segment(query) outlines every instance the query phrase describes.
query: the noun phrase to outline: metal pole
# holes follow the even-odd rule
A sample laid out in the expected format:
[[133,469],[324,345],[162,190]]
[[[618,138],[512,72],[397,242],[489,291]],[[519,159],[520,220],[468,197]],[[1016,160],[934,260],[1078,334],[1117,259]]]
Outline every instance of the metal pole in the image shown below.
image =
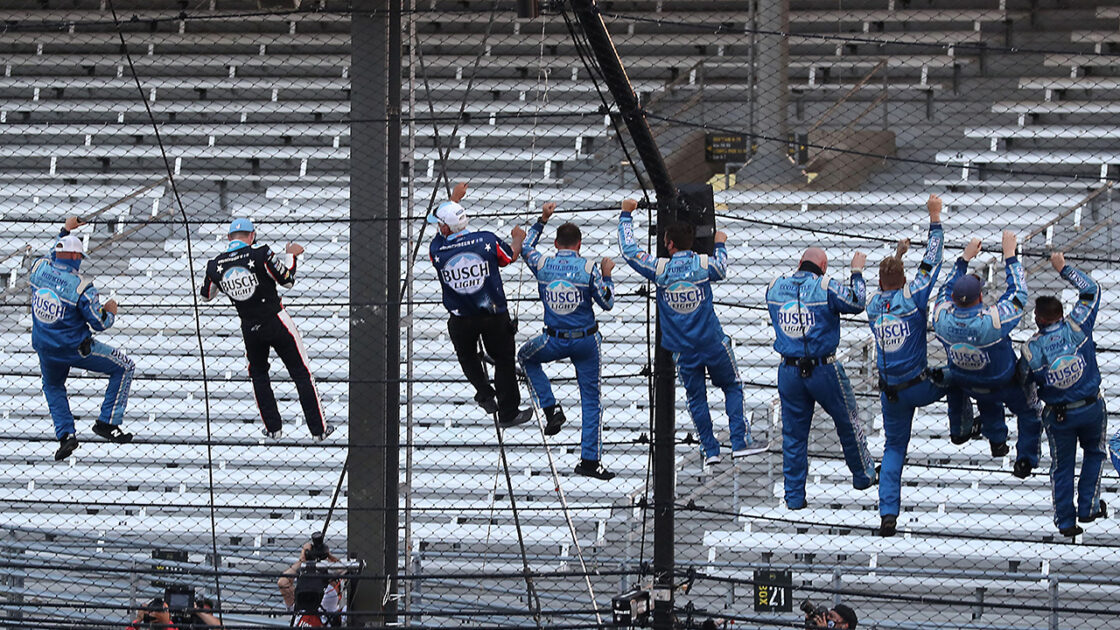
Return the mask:
[[[657,326],[654,366],[655,383],[654,396],[653,474],[654,478],[654,553],[653,564],[654,582],[651,594],[654,601],[653,628],[672,628],[674,553],[675,446],[675,399],[674,364],[670,353],[661,346],[661,326]],[[571,4],[599,65],[605,82],[617,104],[655,191],[657,200],[656,222],[658,235],[662,234],[674,215],[677,203],[677,193],[641,106],[600,14],[596,0],[572,0]],[[668,252],[659,237],[657,256],[668,257]]]
[[[414,367],[413,359],[414,345],[414,273],[407,273],[405,290],[406,304],[406,345],[405,352],[406,374],[406,428],[404,518],[404,554],[407,559],[413,554],[411,528],[414,425],[413,389]],[[407,190],[406,209],[415,209],[415,153],[417,132],[416,123],[416,46],[418,42],[416,30],[416,0],[409,0],[408,31],[409,35],[408,86],[409,116]],[[410,580],[403,585],[405,613],[410,612],[413,605],[412,586],[420,587],[418,582]],[[408,236],[406,251],[413,251],[413,227],[409,222],[407,232]],[[408,627],[413,621],[411,615],[406,615],[402,623]],[[415,566],[420,566],[418,557]]]
[[348,485],[348,542],[350,555],[365,561],[364,573],[372,577],[356,581],[352,607],[355,623],[366,626],[395,625],[398,563],[398,512],[400,385],[400,138],[401,0],[354,0],[351,24],[352,75],[351,110],[350,212],[351,274],[349,425],[350,467]]

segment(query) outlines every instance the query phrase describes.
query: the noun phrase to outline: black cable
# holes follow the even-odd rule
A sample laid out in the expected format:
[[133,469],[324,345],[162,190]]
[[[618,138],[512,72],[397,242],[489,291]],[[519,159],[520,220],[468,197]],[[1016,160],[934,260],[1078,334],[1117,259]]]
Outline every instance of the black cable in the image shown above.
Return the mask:
[[[108,0],[108,7],[112,15],[114,24],[133,79],[153,128],[167,175],[168,181],[182,217],[186,225],[185,233],[188,259],[193,260],[193,241],[190,232],[186,210],[176,184],[175,174],[160,135],[159,126],[153,114],[137,72],[114,6],[114,0]],[[199,296],[193,289],[197,284],[194,268],[190,266],[189,273],[195,307],[194,316],[195,331],[202,373],[207,443],[212,439],[209,386],[207,380],[207,368],[198,303]],[[208,475],[209,480],[212,562],[217,569],[218,564],[216,516],[214,503],[213,455],[212,446],[207,445]],[[221,601],[221,582],[215,575],[215,599]]]

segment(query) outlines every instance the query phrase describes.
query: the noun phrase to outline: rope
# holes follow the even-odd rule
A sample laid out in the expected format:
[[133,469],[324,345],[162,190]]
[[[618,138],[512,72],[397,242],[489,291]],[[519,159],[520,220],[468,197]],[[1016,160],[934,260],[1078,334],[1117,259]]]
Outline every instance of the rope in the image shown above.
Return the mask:
[[[191,286],[195,332],[202,372],[207,444],[206,448],[208,465],[207,469],[210,509],[209,507],[212,552],[211,560],[215,570],[214,581],[216,600],[221,601],[221,582],[218,572],[220,565],[217,544],[216,510],[214,506],[214,474],[212,438],[212,422],[206,356],[202,335],[198,293],[193,288],[198,286],[193,264],[188,264]],[[177,186],[174,172],[161,137],[159,126],[154,116],[135,67],[131,53],[124,36],[116,11],[113,0],[108,0],[108,4],[120,43],[128,64],[130,72],[151,123],[167,175],[167,179],[184,223],[188,260],[193,262],[193,244],[189,220]],[[219,609],[218,615],[220,622],[222,613]]]

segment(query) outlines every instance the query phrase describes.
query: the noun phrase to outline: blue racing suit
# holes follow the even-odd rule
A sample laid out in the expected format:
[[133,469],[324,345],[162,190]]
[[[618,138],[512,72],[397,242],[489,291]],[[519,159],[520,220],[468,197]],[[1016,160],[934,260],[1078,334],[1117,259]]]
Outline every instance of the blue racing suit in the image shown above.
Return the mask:
[[[90,280],[78,274],[81,260],[56,259],[53,252],[39,259],[32,266],[29,277],[31,291],[32,345],[39,357],[43,389],[54,424],[56,439],[75,433],[74,419],[69,406],[65,384],[72,367],[107,374],[109,379],[99,418],[100,422],[115,425],[122,424],[135,365],[124,353],[92,338],[91,331],[104,331],[113,325],[116,317],[101,306],[98,292]],[[64,228],[59,237],[69,233]]]
[[530,228],[522,254],[525,262],[537,280],[539,296],[544,306],[545,332],[524,344],[518,352],[518,359],[529,381],[531,392],[539,407],[543,409],[557,404],[550,383],[541,364],[569,357],[575,367],[582,407],[581,459],[599,462],[601,454],[601,368],[600,353],[601,337],[594,317],[592,300],[604,310],[612,309],[614,286],[611,278],[602,276],[599,266],[570,249],[560,249],[555,256],[547,257],[535,248],[545,227],[539,222]]
[[834,353],[839,343],[840,313],[861,313],[865,307],[866,288],[862,273],[853,272],[848,286],[806,270],[800,270],[790,276],[782,276],[771,282],[766,295],[768,309],[775,334],[774,348],[781,356],[778,375],[778,385],[783,425],[783,467],[786,505],[793,510],[806,506],[805,487],[808,465],[807,445],[815,402],[819,404],[833,419],[855,487],[864,489],[873,485],[875,472],[852,387],[841,365],[836,363]]
[[[930,223],[926,252],[913,280],[902,288],[878,293],[867,302],[867,315],[876,345],[885,441],[880,473],[879,508],[881,515],[899,515],[901,475],[909,443],[915,409],[940,399],[947,392],[930,378],[927,361],[926,325],[929,299],[941,269],[944,236],[941,223]],[[948,390],[949,415],[959,426],[962,410],[962,397],[959,389]],[[971,422],[963,434],[971,433]]]
[[737,368],[730,338],[725,334],[714,312],[711,282],[724,280],[727,268],[727,252],[724,243],[717,243],[712,257],[689,251],[678,251],[670,258],[656,258],[641,250],[634,237],[631,213],[623,212],[619,224],[619,237],[622,255],[631,267],[656,285],[658,320],[660,325],[662,346],[673,354],[680,380],[686,391],[689,411],[706,457],[720,455],[720,445],[714,435],[706,391],[705,368],[711,376],[712,383],[723,390],[728,417],[730,438],[733,451],[743,450],[753,443],[744,412],[742,383]]
[[[1087,518],[1097,514],[1101,492],[1101,471],[1106,455],[1107,411],[1100,389],[1101,379],[1097,364],[1092,334],[1100,303],[1100,292],[1097,283],[1088,275],[1067,264],[1060,274],[1079,291],[1079,301],[1068,316],[1042,329],[1022,346],[1022,357],[1045,405],[1041,421],[1048,434],[1052,462],[1050,472],[1056,524],[1059,529],[1074,527],[1076,516]],[[1078,442],[1084,451],[1080,480],[1078,484],[1076,513],[1074,507],[1074,471]]]
[[1027,298],[1027,291],[1022,264],[1013,256],[1005,260],[1008,287],[995,306],[985,307],[982,303],[968,307],[957,307],[951,299],[952,288],[956,281],[967,272],[968,262],[961,258],[957,260],[952,273],[942,286],[933,316],[934,333],[946,348],[951,382],[956,383],[976,401],[984,437],[995,443],[1007,442],[1008,431],[1003,413],[1005,404],[1018,418],[1017,459],[1025,459],[1033,467],[1038,466],[1041,432],[1037,402],[1029,389],[1019,382],[1016,367],[1016,359],[1009,335],[1022,318]]

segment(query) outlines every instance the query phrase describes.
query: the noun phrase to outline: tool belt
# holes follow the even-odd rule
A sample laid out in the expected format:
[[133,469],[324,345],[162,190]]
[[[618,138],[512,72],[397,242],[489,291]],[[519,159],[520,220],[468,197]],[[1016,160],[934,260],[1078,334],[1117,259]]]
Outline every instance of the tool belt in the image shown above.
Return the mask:
[[880,376],[879,383],[880,390],[886,395],[888,402],[898,402],[899,398],[899,393],[904,390],[930,379],[931,374],[929,369],[924,369],[919,375],[902,384],[893,386],[887,384],[886,380]]
[[803,378],[807,378],[811,376],[814,368],[819,365],[825,365],[836,362],[835,354],[830,354],[822,357],[783,357],[782,359],[785,365],[790,366],[795,366],[799,368],[799,375]]
[[559,330],[549,327],[545,327],[545,331],[547,335],[561,339],[578,339],[594,335],[598,330],[598,324],[586,329],[564,330]]
[[1071,410],[1077,409],[1088,406],[1097,402],[1099,394],[1099,391],[1092,396],[1066,403],[1054,404],[1047,404],[1046,408],[1055,413],[1055,422],[1060,424],[1066,420],[1066,413]]

